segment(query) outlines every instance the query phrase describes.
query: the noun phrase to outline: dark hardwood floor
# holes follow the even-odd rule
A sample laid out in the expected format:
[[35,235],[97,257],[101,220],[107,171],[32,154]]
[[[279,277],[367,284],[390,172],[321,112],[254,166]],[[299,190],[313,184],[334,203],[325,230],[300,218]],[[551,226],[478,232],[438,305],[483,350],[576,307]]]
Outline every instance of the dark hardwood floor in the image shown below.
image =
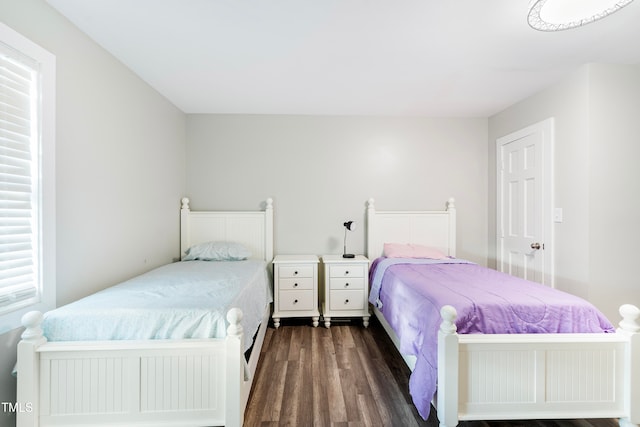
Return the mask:
[[[332,323],[331,329],[310,327],[310,321],[284,318],[278,331],[270,326],[267,332],[245,416],[245,426],[316,426],[321,427],[400,426],[438,426],[435,409],[427,421],[420,417],[412,404],[408,391],[409,370],[377,320],[373,317],[368,329],[363,328],[361,322],[355,320],[351,323]],[[613,427],[618,425],[617,420],[530,420],[532,421],[464,422],[458,424],[463,427],[498,427],[511,426],[534,427]]]

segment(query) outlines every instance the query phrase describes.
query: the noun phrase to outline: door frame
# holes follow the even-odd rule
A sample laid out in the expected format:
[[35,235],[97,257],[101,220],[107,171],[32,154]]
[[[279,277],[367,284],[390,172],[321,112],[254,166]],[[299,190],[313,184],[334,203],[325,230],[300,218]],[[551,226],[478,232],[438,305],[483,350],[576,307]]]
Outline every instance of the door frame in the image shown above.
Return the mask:
[[555,287],[554,272],[554,179],[554,171],[553,156],[555,141],[555,125],[554,118],[552,117],[496,139],[496,253],[497,267],[501,270],[503,258],[501,241],[504,233],[503,218],[503,172],[502,147],[509,143],[538,132],[542,133],[542,190],[543,194],[541,203],[543,204],[541,221],[543,248],[540,254],[543,258],[543,269],[542,273],[543,283],[551,287]]

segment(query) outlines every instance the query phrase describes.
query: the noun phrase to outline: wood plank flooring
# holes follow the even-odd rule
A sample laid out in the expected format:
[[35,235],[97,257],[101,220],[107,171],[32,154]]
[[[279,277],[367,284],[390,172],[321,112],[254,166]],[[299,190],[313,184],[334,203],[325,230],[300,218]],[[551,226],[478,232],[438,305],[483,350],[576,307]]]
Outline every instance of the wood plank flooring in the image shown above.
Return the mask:
[[[245,427],[305,426],[332,427],[396,426],[402,427],[419,426],[437,427],[438,423],[434,408],[426,421],[419,416],[411,401],[408,391],[409,370],[377,320],[372,316],[371,325],[366,329],[356,320],[351,323],[332,323],[331,329],[310,327],[310,321],[284,318],[279,329],[268,328],[245,416]],[[618,425],[617,420],[575,420],[533,421],[461,422],[461,427],[499,427],[510,426],[533,427],[614,427]]]

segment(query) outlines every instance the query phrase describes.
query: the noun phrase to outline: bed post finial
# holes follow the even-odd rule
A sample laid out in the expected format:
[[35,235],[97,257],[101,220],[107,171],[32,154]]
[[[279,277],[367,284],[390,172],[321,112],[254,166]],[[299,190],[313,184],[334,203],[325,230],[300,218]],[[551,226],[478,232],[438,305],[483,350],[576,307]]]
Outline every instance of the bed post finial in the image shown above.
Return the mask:
[[457,327],[454,323],[457,317],[457,312],[453,306],[449,305],[444,305],[440,311],[441,316],[443,320],[440,327],[440,331],[445,334],[453,334],[457,331]]
[[181,209],[186,210],[190,210],[189,203],[190,201],[188,197],[183,197],[181,200],[182,206],[181,204]]
[[22,340],[33,343],[40,343],[47,340],[46,339],[43,334],[43,331],[41,327],[41,324],[43,320],[43,314],[38,311],[30,311],[23,315],[21,322],[25,329],[21,336]]
[[374,203],[375,205],[375,199],[373,198],[369,198],[367,201],[367,209],[375,209]]
[[272,210],[273,208],[273,199],[271,198],[267,198],[265,201],[265,210]]
[[233,308],[228,311],[226,318],[229,323],[227,330],[227,334],[231,336],[238,336],[242,335],[243,331],[243,326],[242,328],[241,322],[243,315],[242,311],[238,308]]
[[450,197],[447,202],[447,210],[453,209],[457,208],[455,206],[455,199],[454,197]]
[[634,333],[640,332],[640,309],[634,305],[628,304],[624,304],[619,308],[619,312],[623,319],[619,323],[620,329],[623,331]]

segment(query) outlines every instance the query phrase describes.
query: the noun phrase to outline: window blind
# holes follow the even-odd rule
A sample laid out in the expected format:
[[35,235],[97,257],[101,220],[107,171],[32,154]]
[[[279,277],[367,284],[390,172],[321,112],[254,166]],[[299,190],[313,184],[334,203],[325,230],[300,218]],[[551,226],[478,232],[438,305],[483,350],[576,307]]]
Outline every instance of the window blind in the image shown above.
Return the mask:
[[15,51],[8,46],[0,43],[0,313],[10,311],[39,300],[41,291],[38,278],[39,200],[38,103],[38,64],[27,56]]

